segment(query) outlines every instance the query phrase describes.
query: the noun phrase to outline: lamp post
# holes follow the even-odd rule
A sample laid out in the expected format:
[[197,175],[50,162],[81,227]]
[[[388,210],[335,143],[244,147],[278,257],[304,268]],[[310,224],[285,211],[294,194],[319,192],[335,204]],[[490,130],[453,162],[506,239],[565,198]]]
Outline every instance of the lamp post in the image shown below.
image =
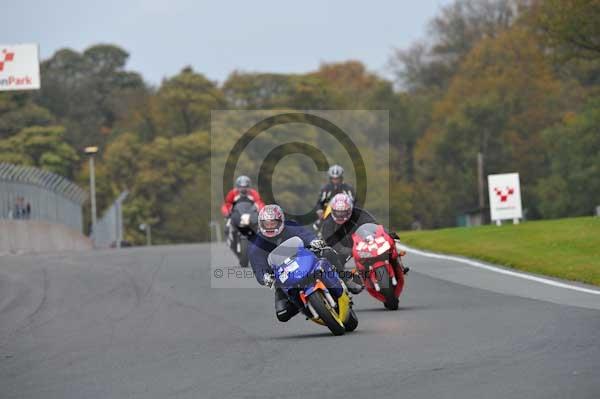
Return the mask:
[[146,244],[147,246],[151,246],[151,225],[148,223],[143,223],[139,225],[139,228],[141,231],[145,231],[146,235]]
[[98,146],[90,146],[85,148],[84,152],[89,156],[90,189],[91,210],[92,230],[92,238],[95,231],[97,222],[96,201],[95,173],[95,167],[94,160],[95,156],[98,152]]

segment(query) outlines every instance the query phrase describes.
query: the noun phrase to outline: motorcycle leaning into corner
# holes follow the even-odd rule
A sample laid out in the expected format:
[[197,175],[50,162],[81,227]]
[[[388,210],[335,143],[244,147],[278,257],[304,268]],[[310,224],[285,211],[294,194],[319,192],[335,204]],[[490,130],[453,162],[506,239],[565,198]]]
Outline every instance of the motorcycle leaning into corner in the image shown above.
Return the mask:
[[397,310],[401,293],[405,282],[404,278],[405,270],[401,258],[405,252],[397,252],[394,239],[386,232],[383,226],[372,223],[368,223],[359,227],[357,231],[352,235],[353,243],[352,253],[357,270],[363,278],[367,290],[371,296],[384,303],[385,308],[391,310]]
[[255,204],[250,201],[239,201],[233,207],[227,226],[228,230],[227,243],[238,259],[241,267],[248,267],[249,262],[248,255],[248,251],[249,237],[256,233],[258,221],[258,211]]
[[318,324],[328,327],[332,334],[337,336],[356,329],[358,322],[357,316],[352,308],[352,302],[345,286],[338,275],[335,269],[328,260],[316,256],[314,252],[306,248],[302,240],[298,237],[292,237],[282,243],[269,254],[268,262],[273,271],[274,286],[283,290],[291,301],[300,309],[307,318]]

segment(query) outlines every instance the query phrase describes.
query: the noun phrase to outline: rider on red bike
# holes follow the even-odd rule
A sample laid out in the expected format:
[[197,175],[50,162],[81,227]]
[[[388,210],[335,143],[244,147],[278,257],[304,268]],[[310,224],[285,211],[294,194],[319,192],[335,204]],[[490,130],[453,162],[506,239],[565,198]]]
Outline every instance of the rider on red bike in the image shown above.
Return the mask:
[[235,187],[229,191],[221,208],[221,212],[225,218],[229,218],[230,215],[235,203],[241,200],[248,200],[254,204],[259,212],[265,205],[257,191],[251,187],[251,181],[249,177],[243,175],[236,178]]
[[[367,223],[371,223],[378,224],[374,217],[367,211],[354,206],[351,198],[343,193],[341,193],[334,196],[330,202],[331,210],[331,215],[323,222],[322,231],[322,236],[326,243],[333,248],[339,254],[341,263],[345,264],[352,255],[353,242],[352,235],[357,231],[359,227]],[[400,239],[395,232],[390,232],[386,231],[394,240]],[[404,268],[404,273],[408,273],[408,268]],[[356,278],[352,280],[358,283],[360,280]]]

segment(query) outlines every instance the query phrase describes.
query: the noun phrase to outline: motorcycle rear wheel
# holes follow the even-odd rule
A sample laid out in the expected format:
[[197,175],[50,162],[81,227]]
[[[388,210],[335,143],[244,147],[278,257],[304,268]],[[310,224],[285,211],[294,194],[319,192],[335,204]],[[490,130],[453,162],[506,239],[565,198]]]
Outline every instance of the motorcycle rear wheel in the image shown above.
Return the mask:
[[308,297],[309,302],[312,306],[316,312],[323,323],[327,326],[333,335],[338,336],[345,334],[346,329],[343,323],[340,322],[336,312],[329,304],[321,292],[322,291],[316,291]]

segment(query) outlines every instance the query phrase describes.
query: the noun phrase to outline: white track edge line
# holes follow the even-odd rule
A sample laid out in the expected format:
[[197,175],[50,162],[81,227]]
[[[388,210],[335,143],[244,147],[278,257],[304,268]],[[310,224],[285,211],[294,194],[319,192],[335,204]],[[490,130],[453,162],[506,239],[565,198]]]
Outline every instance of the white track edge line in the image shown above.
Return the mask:
[[563,288],[585,293],[596,295],[600,295],[600,290],[595,290],[559,282],[553,280],[508,270],[492,266],[473,260],[460,257],[435,253],[420,250],[409,247],[403,244],[396,244],[400,249],[426,257],[453,261],[461,263],[502,274],[524,279],[556,287]]

